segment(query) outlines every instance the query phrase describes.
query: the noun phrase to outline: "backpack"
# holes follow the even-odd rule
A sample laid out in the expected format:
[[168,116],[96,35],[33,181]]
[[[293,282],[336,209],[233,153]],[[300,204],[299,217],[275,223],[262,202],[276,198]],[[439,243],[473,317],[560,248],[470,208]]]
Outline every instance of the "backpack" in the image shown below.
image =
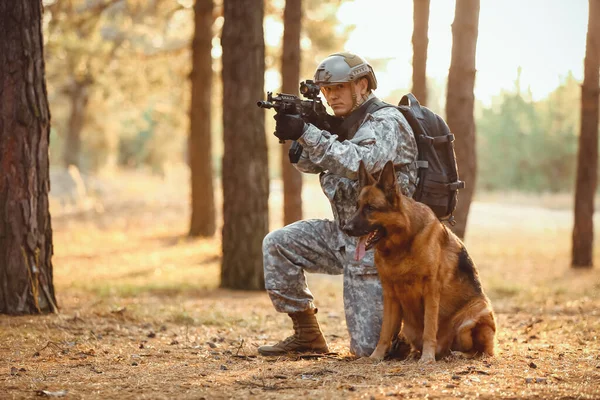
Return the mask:
[[417,186],[412,198],[429,206],[440,220],[447,220],[451,225],[455,224],[453,214],[458,201],[458,190],[465,188],[465,183],[459,180],[458,171],[453,143],[455,138],[444,120],[428,108],[420,105],[414,94],[410,93],[403,96],[397,107],[402,113],[413,130],[418,148],[418,162]]
[[[448,221],[451,225],[455,224],[453,213],[456,207],[458,199],[458,190],[465,187],[465,183],[459,179],[454,147],[454,137],[445,121],[439,116],[426,107],[421,106],[414,94],[410,93],[403,96],[398,105],[394,106],[375,98],[370,100],[365,104],[363,116],[386,107],[395,107],[404,115],[413,131],[418,149],[417,168],[418,166],[416,189],[412,198],[429,206],[441,221]],[[343,121],[351,124],[355,121]]]

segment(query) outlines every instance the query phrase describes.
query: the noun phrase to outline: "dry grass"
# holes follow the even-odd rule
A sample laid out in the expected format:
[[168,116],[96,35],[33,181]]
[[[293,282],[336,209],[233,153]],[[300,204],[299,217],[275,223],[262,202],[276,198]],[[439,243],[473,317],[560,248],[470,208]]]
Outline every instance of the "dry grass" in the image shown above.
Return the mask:
[[[478,263],[483,283],[495,306],[499,318],[498,356],[492,359],[468,360],[454,357],[426,367],[411,361],[387,361],[375,364],[350,357],[341,299],[340,277],[310,276],[310,283],[321,311],[319,315],[326,336],[337,355],[318,358],[283,357],[276,359],[257,357],[256,346],[285,337],[291,330],[287,316],[275,313],[264,292],[239,292],[217,289],[220,258],[220,237],[195,241],[185,238],[188,220],[186,177],[178,172],[164,181],[139,174],[113,177],[101,205],[84,212],[62,210],[53,202],[55,286],[61,311],[59,315],[14,317],[0,316],[0,398],[17,399],[33,398],[41,389],[73,399],[140,398],[158,399],[267,398],[532,398],[600,398],[600,268],[580,272],[569,268],[571,217],[568,207],[541,208],[533,198],[483,196],[473,206],[467,241],[472,257]],[[305,192],[309,217],[328,217],[331,211],[312,179]],[[271,227],[279,226],[281,200],[277,185],[273,185]]]

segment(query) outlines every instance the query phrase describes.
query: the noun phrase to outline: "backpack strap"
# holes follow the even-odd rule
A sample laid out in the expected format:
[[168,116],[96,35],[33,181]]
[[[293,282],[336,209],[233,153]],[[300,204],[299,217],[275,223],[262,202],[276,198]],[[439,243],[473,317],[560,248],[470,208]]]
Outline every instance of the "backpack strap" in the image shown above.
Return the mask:
[[425,135],[420,135],[418,138],[419,141],[425,143],[431,144],[435,146],[441,144],[448,142],[452,142],[456,139],[455,138],[453,134],[450,134],[446,135],[434,137],[433,137]]
[[386,103],[375,97],[370,99],[362,105],[356,110],[343,120],[343,121],[339,128],[340,132],[347,132],[354,126],[360,122],[363,121],[367,114],[371,114],[380,109],[388,107],[396,107],[392,105],[387,103]]

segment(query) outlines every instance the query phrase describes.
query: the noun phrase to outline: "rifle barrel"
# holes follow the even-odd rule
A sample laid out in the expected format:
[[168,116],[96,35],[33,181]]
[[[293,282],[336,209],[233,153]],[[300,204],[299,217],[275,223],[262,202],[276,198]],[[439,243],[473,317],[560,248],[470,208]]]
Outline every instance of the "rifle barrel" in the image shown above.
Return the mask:
[[257,104],[258,107],[263,108],[270,109],[276,106],[272,103],[267,101],[258,101]]

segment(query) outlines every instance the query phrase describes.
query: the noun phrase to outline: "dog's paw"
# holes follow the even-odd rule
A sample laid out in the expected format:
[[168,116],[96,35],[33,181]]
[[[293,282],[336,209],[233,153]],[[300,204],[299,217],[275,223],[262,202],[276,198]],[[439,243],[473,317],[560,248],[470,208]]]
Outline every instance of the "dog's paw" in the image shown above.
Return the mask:
[[419,360],[419,363],[422,364],[431,364],[435,363],[435,356],[426,354],[424,353]]
[[417,361],[420,357],[421,356],[421,352],[413,349],[414,350],[411,350],[407,357],[407,360]]
[[381,361],[384,359],[385,355],[385,353],[383,352],[378,352],[377,350],[373,352],[369,358],[370,360],[375,361]]

